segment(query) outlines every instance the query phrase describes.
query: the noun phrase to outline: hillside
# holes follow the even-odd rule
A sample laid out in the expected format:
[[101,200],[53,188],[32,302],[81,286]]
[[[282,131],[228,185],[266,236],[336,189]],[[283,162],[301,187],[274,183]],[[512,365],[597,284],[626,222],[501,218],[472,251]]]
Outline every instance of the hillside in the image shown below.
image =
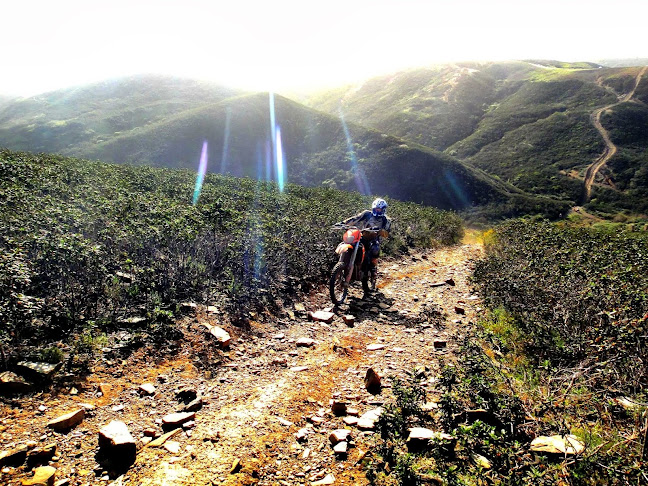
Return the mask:
[[[194,172],[146,167],[130,167],[45,155],[0,151],[0,287],[8,291],[0,293],[0,317],[4,323],[0,337],[20,345],[61,330],[83,331],[89,320],[100,326],[111,326],[132,314],[148,313],[153,325],[163,325],[165,312],[183,298],[209,299],[243,313],[247,305],[263,303],[265,293],[272,291],[277,298],[295,292],[294,281],[303,289],[324,281],[334,262],[334,249],[341,235],[329,229],[333,223],[354,214],[371,202],[367,197],[326,188],[309,189],[289,184],[281,194],[274,184],[208,174],[197,204],[191,205],[196,177]],[[461,222],[455,215],[392,200],[389,213],[399,222],[384,250],[388,253],[412,247],[456,242],[461,233]],[[127,292],[120,284],[121,279],[137,282]]]
[[196,169],[204,141],[208,146],[209,171],[266,180],[277,180],[280,172],[273,162],[271,119],[273,115],[280,130],[283,161],[282,183],[291,182],[308,186],[324,185],[364,193],[374,193],[449,209],[461,210],[495,204],[502,207],[489,213],[497,217],[538,212],[553,217],[565,212],[565,206],[548,200],[528,198],[515,189],[436,151],[369,130],[352,123],[346,125],[338,115],[327,115],[279,96],[274,97],[274,113],[271,114],[269,93],[238,95],[230,90],[200,83],[161,77],[134,77],[71,90],[65,90],[11,103],[0,111],[0,145],[35,152],[59,153],[112,162]]
[[[308,186],[325,185],[342,189],[382,194],[448,209],[460,209],[508,199],[506,187],[447,156],[423,147],[406,145],[400,140],[354,125],[345,127],[340,119],[311,110],[280,96],[274,96],[274,115],[281,134],[285,181]],[[238,97],[184,113],[104,143],[82,148],[87,157],[110,161],[167,166],[196,167],[198,156],[204,140],[208,141],[208,153],[212,171],[265,180],[276,180],[279,175],[271,160],[269,98],[267,93]]]
[[232,89],[208,83],[162,76],[143,75],[117,79],[75,88],[60,90],[28,98],[15,99],[4,105],[0,104],[0,146],[15,150],[81,155],[76,148],[83,143],[97,143],[166,118],[180,112],[192,109],[207,103],[212,103],[240,93]]
[[[589,119],[594,109],[614,103],[631,89],[641,68],[605,68],[589,63],[568,64],[555,61],[530,60],[523,62],[497,63],[470,63],[407,71],[370,80],[360,86],[351,86],[312,96],[304,102],[310,106],[333,113],[343,111],[347,119],[443,151],[531,193],[546,194],[577,203],[582,191],[584,171],[604,149],[603,140]],[[629,208],[632,195],[609,184],[606,188],[596,187],[596,195],[616,200],[616,206],[607,209]],[[634,155],[632,165],[624,164],[624,179],[641,177],[641,163]],[[642,78],[634,99],[641,102],[648,87],[648,80]],[[638,124],[627,129],[644,131],[643,118],[633,117]],[[610,167],[612,181],[617,177],[614,169],[616,160],[611,160]],[[645,145],[635,143],[632,150],[641,150]]]

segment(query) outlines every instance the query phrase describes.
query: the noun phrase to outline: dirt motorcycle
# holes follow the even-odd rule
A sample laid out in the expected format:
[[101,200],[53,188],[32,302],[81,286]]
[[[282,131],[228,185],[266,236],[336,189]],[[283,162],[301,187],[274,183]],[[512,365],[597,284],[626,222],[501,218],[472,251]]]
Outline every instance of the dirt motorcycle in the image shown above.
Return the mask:
[[334,225],[332,229],[342,229],[346,230],[340,243],[335,251],[339,256],[339,260],[333,268],[329,281],[329,290],[332,301],[335,305],[342,304],[347,298],[349,287],[352,281],[361,281],[363,290],[365,294],[376,287],[377,270],[374,265],[370,270],[370,256],[360,240],[373,241],[379,237],[379,228],[373,228],[361,230],[354,226],[340,225]]

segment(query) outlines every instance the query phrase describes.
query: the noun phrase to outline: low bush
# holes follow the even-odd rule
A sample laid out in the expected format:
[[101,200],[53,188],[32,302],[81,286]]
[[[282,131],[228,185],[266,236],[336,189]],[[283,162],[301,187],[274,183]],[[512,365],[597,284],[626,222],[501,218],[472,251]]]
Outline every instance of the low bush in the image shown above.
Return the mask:
[[507,388],[524,406],[526,422],[524,428],[528,436],[574,434],[585,444],[584,454],[567,458],[548,457],[528,471],[538,484],[642,484],[648,480],[645,470],[648,451],[645,388],[648,381],[646,337],[648,333],[647,264],[648,237],[618,223],[589,228],[578,228],[541,222],[513,221],[499,227],[488,236],[487,258],[476,265],[475,277],[491,310],[482,323],[481,345],[498,372],[491,381],[491,389],[500,393]]
[[648,385],[648,370],[645,365],[648,353],[644,337],[648,331],[648,273],[648,238],[644,235],[627,232],[611,233],[594,229],[561,227],[549,223],[518,220],[500,226],[491,244],[487,246],[487,258],[476,265],[475,277],[489,305],[506,309],[515,319],[525,335],[526,352],[538,364],[548,359],[553,367],[578,367],[588,371],[590,378],[599,385],[613,385],[618,391],[635,392]]
[[[182,300],[218,303],[242,317],[254,308],[272,308],[299,291],[306,291],[322,283],[334,262],[334,249],[341,235],[329,229],[333,223],[367,208],[372,198],[326,188],[310,189],[289,185],[280,193],[275,184],[207,174],[197,205],[191,205],[196,175],[190,171],[113,165],[54,156],[0,151],[0,319],[4,324],[0,340],[15,344],[77,334],[92,321],[98,334],[120,326],[130,326],[128,317],[141,317],[155,327],[177,336],[164,320]],[[390,213],[394,221],[393,239],[385,245],[386,253],[457,242],[462,234],[461,219],[451,213],[390,200]]]

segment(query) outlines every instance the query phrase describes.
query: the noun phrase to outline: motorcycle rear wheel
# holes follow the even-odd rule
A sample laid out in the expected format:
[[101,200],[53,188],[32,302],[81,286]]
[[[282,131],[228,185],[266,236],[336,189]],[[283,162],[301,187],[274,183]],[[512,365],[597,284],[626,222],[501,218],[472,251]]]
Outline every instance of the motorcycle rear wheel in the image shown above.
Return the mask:
[[348,292],[348,285],[345,276],[345,266],[344,262],[338,262],[332,270],[329,282],[329,291],[332,302],[336,305],[342,304],[346,299]]

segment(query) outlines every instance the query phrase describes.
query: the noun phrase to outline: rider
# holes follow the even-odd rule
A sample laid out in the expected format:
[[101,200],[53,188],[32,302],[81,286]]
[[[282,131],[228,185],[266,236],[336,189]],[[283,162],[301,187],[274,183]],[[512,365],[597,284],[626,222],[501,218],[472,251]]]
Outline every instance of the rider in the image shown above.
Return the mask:
[[372,278],[375,282],[377,261],[380,254],[380,237],[388,237],[391,226],[391,219],[386,216],[386,212],[388,205],[386,201],[380,198],[378,198],[373,201],[371,210],[366,210],[354,216],[343,221],[343,224],[356,227],[361,230],[366,229],[374,229],[378,230],[378,234],[363,235],[361,241],[367,253],[366,264],[363,265],[366,271],[367,265]]

